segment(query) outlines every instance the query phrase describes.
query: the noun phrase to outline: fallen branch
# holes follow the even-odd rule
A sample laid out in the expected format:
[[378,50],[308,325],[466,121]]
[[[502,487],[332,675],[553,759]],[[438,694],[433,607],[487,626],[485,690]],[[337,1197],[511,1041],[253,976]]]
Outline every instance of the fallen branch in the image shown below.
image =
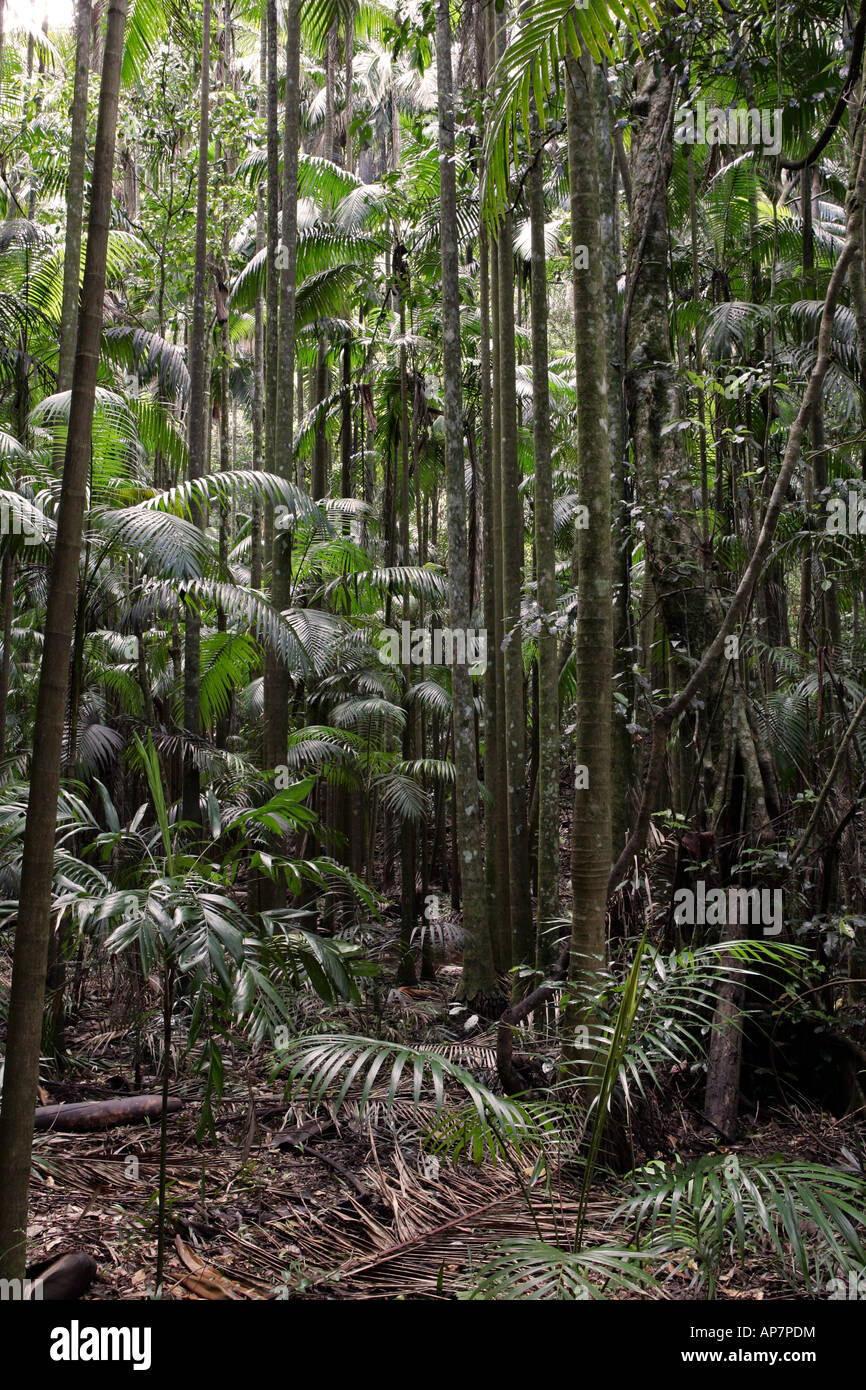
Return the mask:
[[289,1148],[299,1150],[303,1150],[310,1142],[324,1137],[335,1129],[335,1123],[331,1121],[322,1124],[314,1119],[305,1123],[279,1132],[271,1139],[268,1148],[278,1150]]
[[[63,1103],[36,1108],[34,1126],[37,1131],[56,1130],[67,1132],[83,1132],[107,1129],[114,1126],[158,1119],[162,1113],[162,1096],[142,1095],[99,1101],[75,1103]],[[178,1111],[184,1102],[177,1098],[169,1098],[167,1102],[167,1113]]]
[[372,1195],[362,1180],[340,1163],[311,1145],[306,1145],[303,1151],[306,1156],[314,1157],[329,1167],[354,1189],[362,1203],[368,1202]]

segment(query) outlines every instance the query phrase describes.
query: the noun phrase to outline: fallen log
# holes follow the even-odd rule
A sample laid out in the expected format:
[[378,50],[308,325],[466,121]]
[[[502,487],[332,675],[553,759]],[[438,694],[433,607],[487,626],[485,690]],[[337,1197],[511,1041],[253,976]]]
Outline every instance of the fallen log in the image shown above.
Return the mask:
[[[66,1103],[37,1107],[35,1114],[35,1129],[81,1132],[107,1129],[114,1126],[158,1119],[162,1113],[162,1097],[157,1094],[114,1098],[109,1100],[74,1103]],[[168,1098],[167,1111],[172,1113],[182,1108],[183,1102],[177,1098]]]

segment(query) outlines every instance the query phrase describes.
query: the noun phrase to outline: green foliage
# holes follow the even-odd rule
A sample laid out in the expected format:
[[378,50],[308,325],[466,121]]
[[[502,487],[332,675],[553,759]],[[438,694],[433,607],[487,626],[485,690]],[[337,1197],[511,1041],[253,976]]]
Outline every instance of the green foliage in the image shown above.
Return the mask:
[[771,1251],[778,1270],[795,1287],[814,1295],[822,1279],[862,1267],[866,1258],[866,1183],[861,1175],[813,1163],[748,1157],[731,1153],[707,1155],[691,1163],[654,1161],[631,1176],[632,1195],[618,1207],[617,1215],[633,1222],[637,1237],[664,1240],[673,1248],[688,1247],[700,1261],[699,1281],[708,1283],[708,1296],[714,1297],[719,1260],[730,1251],[743,1260],[763,1244]]
[[530,1112],[514,1101],[498,1097],[464,1069],[433,1052],[346,1034],[335,1034],[292,1040],[281,1060],[280,1071],[289,1071],[288,1088],[291,1095],[312,1107],[325,1102],[336,1115],[352,1093],[362,1114],[373,1097],[374,1085],[387,1086],[384,1104],[386,1114],[390,1112],[399,1094],[408,1089],[415,1104],[419,1103],[423,1092],[431,1092],[437,1115],[445,1108],[447,1083],[461,1090],[475,1118],[470,1150],[477,1163],[486,1151],[495,1156],[511,1145],[538,1134]]
[[524,13],[519,30],[505,50],[492,77],[495,102],[487,124],[485,151],[485,183],[482,191],[487,215],[497,220],[509,202],[508,181],[510,160],[513,151],[515,166],[520,164],[519,130],[523,132],[528,149],[530,141],[529,123],[530,101],[534,103],[543,130],[546,122],[545,100],[561,81],[561,65],[568,51],[578,60],[584,47],[597,62],[606,57],[612,60],[621,43],[621,32],[626,29],[638,44],[642,29],[659,26],[655,6],[648,0],[610,0],[588,0],[586,7],[576,7],[571,0],[543,0]]
[[489,1301],[526,1299],[535,1300],[596,1301],[620,1295],[652,1296],[658,1285],[645,1266],[647,1261],[657,1257],[657,1252],[646,1252],[609,1245],[573,1252],[563,1250],[540,1241],[507,1241],[496,1247],[486,1260],[472,1287],[461,1295],[464,1299]]

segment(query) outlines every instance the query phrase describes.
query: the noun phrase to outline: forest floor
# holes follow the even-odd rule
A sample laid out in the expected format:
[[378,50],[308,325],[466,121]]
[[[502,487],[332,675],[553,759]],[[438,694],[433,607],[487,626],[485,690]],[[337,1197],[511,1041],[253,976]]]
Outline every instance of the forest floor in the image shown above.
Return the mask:
[[[168,1122],[168,1198],[166,1297],[173,1299],[274,1299],[450,1298],[467,1285],[490,1247],[507,1238],[527,1237],[570,1246],[579,1204],[579,1172],[563,1164],[548,1191],[536,1184],[529,1209],[522,1187],[532,1171],[531,1157],[481,1165],[432,1157],[419,1142],[426,1114],[399,1096],[389,1116],[374,1102],[362,1127],[345,1107],[336,1123],[321,1108],[315,1116],[285,1099],[283,1083],[264,1064],[238,1052],[238,1065],[226,1057],[226,1087],[216,1109],[216,1139],[196,1140],[201,1080],[183,1074],[170,1091],[186,1103]],[[51,1131],[36,1134],[28,1248],[34,1264],[76,1249],[92,1254],[99,1272],[86,1297],[103,1301],[151,1298],[156,1262],[159,1123],[78,1134]],[[155,1074],[134,1086],[127,1029],[105,1029],[111,1005],[96,991],[70,1031],[69,1052],[75,1060],[64,1081],[44,1084],[42,1103],[100,1099],[160,1090]],[[455,966],[439,967],[436,981],[415,993],[393,994],[385,1016],[386,1034],[435,1045],[487,1084],[496,1084],[492,1032],[443,1044],[443,1037],[460,1035],[465,1018],[449,1025],[455,976]],[[718,1147],[701,1132],[701,1079],[684,1070],[670,1073],[650,1104],[637,1112],[631,1140],[636,1164],[652,1158],[693,1158]],[[820,1111],[759,1109],[743,1118],[738,1154],[838,1163],[851,1126]],[[732,1256],[719,1271],[718,1298],[785,1299],[792,1294],[770,1263],[756,1254],[743,1265]],[[587,1246],[628,1237],[612,1218],[622,1194],[615,1179],[600,1172],[588,1207]],[[702,1297],[694,1285],[695,1264],[666,1267],[663,1297],[679,1299]]]

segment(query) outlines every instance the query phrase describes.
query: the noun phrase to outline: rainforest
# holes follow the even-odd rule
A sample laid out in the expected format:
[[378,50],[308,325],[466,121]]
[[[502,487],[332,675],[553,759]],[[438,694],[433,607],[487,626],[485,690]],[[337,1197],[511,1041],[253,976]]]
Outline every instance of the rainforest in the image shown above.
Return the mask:
[[0,0],[0,1301],[86,1302],[71,1328],[54,1320],[52,1360],[152,1360],[132,1321],[108,1337],[97,1304],[541,1301],[687,1310],[678,1339],[737,1336],[729,1359],[759,1359],[744,1306],[866,1297],[866,0],[367,0]]

